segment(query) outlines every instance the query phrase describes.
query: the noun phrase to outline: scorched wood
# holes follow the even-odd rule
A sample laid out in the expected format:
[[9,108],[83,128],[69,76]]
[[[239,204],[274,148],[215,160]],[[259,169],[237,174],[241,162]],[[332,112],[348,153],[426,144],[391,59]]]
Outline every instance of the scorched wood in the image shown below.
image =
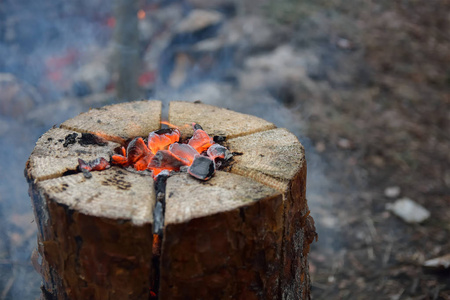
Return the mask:
[[[158,196],[155,192],[155,181],[148,171],[136,171],[130,167],[114,166],[100,171],[88,170],[101,159],[103,167],[113,154],[121,155],[120,149],[137,137],[146,138],[150,132],[160,129],[161,103],[157,101],[143,101],[114,105],[89,111],[63,123],[60,128],[51,129],[39,139],[27,163],[26,172],[38,227],[38,251],[42,261],[35,259],[34,264],[43,277],[42,299],[309,299],[310,291],[307,257],[309,245],[316,236],[305,198],[306,166],[303,147],[294,135],[262,119],[199,103],[171,102],[169,109],[169,122],[180,129],[183,137],[192,136],[194,130],[202,130],[225,147],[215,144],[208,152],[211,156],[196,157],[191,167],[172,174],[165,181],[165,188],[155,176]],[[215,166],[212,159],[229,157],[229,153],[235,154],[231,160]],[[180,144],[170,148],[176,153],[189,148]],[[79,158],[85,171],[80,173]]]

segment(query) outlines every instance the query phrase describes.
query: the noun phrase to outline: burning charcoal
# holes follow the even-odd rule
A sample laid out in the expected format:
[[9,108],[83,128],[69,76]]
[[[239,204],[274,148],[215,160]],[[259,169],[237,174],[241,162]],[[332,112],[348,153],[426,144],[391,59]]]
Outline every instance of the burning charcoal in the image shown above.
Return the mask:
[[166,183],[167,179],[170,175],[170,172],[167,170],[162,170],[155,178],[155,193],[158,199],[164,199]]
[[188,161],[189,165],[193,163],[194,157],[199,154],[198,153],[193,147],[187,144],[183,144],[175,143],[170,146],[169,151],[176,155],[177,156]]
[[121,153],[112,155],[111,160],[111,164],[125,166],[123,167],[128,166],[128,160],[126,156],[126,151],[125,147],[121,146],[123,147],[117,148],[116,147],[115,151]]
[[78,167],[80,171],[87,170],[87,171],[91,171],[92,169],[93,168],[89,165],[90,164],[81,159],[78,159],[79,166]]
[[94,134],[88,133],[82,133],[82,135],[78,142],[79,142],[79,144],[83,146],[92,145],[105,146],[107,145],[107,141],[100,137]]
[[159,150],[153,157],[150,162],[149,167],[150,168],[161,168],[169,170],[178,170],[181,166],[186,165],[190,162],[177,156],[168,150]]
[[82,168],[82,173],[85,178],[88,179],[92,178],[92,175],[90,171],[83,169]]
[[79,165],[79,169],[84,172],[85,171],[99,171],[104,170],[110,168],[110,164],[109,163],[105,158],[101,157],[94,160],[87,162],[81,159],[78,159]]
[[127,166],[128,165],[128,161],[127,157],[120,155],[112,155],[111,159],[111,163],[115,165]]
[[127,148],[127,153],[128,163],[133,164],[141,158],[141,157],[149,154],[149,151],[145,143],[141,137],[137,137],[130,142]]
[[174,169],[164,168],[159,168],[149,167],[149,168],[152,172],[153,177],[155,180],[157,176],[161,173],[166,171],[169,172],[173,170]]
[[209,148],[214,142],[205,131],[201,129],[196,129],[198,130],[195,130],[193,135],[189,141],[188,144],[194,148],[199,153],[201,153]]
[[138,160],[134,163],[133,167],[138,171],[143,171],[147,169],[150,162],[153,156],[153,154],[149,153],[148,154],[143,156]]
[[214,161],[207,157],[198,155],[199,156],[196,156],[192,164],[188,169],[188,173],[195,178],[202,180],[208,180],[214,175],[215,171],[215,166]]
[[222,143],[226,141],[226,136],[224,136],[218,135],[220,136],[215,136],[213,137],[213,141],[216,143]]
[[196,123],[194,123],[192,124],[194,131],[197,130],[203,130],[202,126]]
[[92,168],[92,171],[99,171],[104,170],[110,168],[110,164],[109,163],[105,158],[101,157],[89,162]]
[[215,160],[217,158],[227,160],[231,158],[233,156],[232,155],[227,148],[218,144],[214,144],[210,146],[207,151],[207,155],[213,160]]
[[76,143],[76,137],[79,135],[76,133],[71,133],[73,134],[69,134],[65,137],[65,141],[63,145],[65,147],[69,146],[68,145]]
[[122,156],[126,157],[126,151],[125,147],[122,146],[120,149],[121,153]]
[[163,129],[153,132],[151,132],[148,137],[148,149],[154,154],[155,154],[160,150],[166,150],[170,144],[172,144],[179,141],[180,137],[180,131],[177,129]]

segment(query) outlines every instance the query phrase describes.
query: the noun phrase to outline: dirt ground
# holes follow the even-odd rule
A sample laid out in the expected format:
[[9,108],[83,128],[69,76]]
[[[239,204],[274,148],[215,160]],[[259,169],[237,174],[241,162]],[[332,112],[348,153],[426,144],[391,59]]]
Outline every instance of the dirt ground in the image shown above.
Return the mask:
[[[331,67],[325,70],[323,76],[315,81],[317,89],[303,89],[294,94],[291,106],[299,105],[298,114],[308,120],[308,136],[327,163],[326,173],[336,185],[329,193],[309,199],[313,216],[317,219],[320,241],[312,247],[310,259],[314,299],[450,299],[450,273],[429,273],[420,266],[425,260],[450,253],[449,233],[450,229],[450,142],[450,86],[448,66],[450,62],[450,37],[446,32],[450,27],[448,9],[449,1],[383,1],[379,3],[368,1],[348,1],[344,6],[335,1],[321,1],[328,3],[332,13],[318,9],[317,16],[306,16],[302,21],[294,22],[298,29],[293,38],[297,48],[307,47],[311,40],[342,49],[328,57]],[[401,196],[413,199],[431,211],[431,218],[419,226],[407,224],[386,210],[385,205],[393,200],[384,196],[384,189],[391,186],[401,187]],[[304,31],[312,35],[305,38]]]
[[[169,64],[172,68],[159,72],[167,75],[168,84],[161,89],[159,80],[146,84],[147,96],[155,98],[165,94],[167,98],[190,99],[207,98],[206,102],[257,115],[293,130],[305,145],[308,164],[308,201],[320,240],[313,244],[310,253],[310,269],[313,299],[450,299],[450,272],[423,268],[424,261],[450,253],[450,34],[450,0],[417,1],[309,0],[304,1],[288,0],[269,1],[187,0],[176,1],[153,12],[157,20],[150,44],[144,55],[147,65],[153,66],[158,42],[173,35],[173,26],[185,7],[216,9],[226,15],[216,40],[180,54]],[[71,87],[54,101],[36,103],[21,102],[13,108],[15,119],[4,115],[12,110],[0,101],[0,139],[6,153],[16,153],[0,162],[0,300],[38,298],[40,280],[29,262],[31,251],[35,246],[35,225],[26,191],[27,185],[21,171],[37,137],[51,126],[93,106],[99,106],[111,102],[111,85],[105,84],[87,96]],[[387,209],[385,205],[406,196],[430,211],[431,217],[421,224],[408,224]],[[237,46],[221,45],[219,41],[235,39],[236,26],[244,29]],[[385,188],[397,187],[401,192],[393,197],[386,196]],[[0,44],[8,36],[4,27],[0,27]],[[187,80],[184,89],[182,79],[198,77],[197,86]],[[30,83],[45,96],[42,85]],[[154,70],[150,70],[144,78],[152,78]],[[172,92],[174,81],[180,91]],[[9,65],[0,63],[0,72]],[[221,59],[231,56],[224,64]]]

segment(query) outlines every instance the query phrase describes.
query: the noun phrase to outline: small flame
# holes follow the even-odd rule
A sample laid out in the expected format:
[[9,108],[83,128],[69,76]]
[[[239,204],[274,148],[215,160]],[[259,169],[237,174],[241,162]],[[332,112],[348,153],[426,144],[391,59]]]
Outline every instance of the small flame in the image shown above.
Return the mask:
[[146,12],[142,9],[140,9],[137,14],[138,19],[142,20],[143,19],[146,17]]
[[79,169],[82,171],[89,171],[87,172],[94,171],[99,171],[104,170],[110,168],[110,164],[105,158],[101,157],[87,162],[79,158],[78,161],[79,165]]

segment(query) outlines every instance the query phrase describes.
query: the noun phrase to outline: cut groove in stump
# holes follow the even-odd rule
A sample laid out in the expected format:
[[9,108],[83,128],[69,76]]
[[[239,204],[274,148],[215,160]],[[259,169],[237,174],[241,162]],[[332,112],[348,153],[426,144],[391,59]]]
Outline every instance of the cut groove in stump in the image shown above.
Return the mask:
[[[284,129],[276,129],[273,124],[258,118],[207,105],[182,102],[171,102],[169,110],[169,122],[179,126],[194,122],[199,123],[210,136],[218,135],[227,138],[226,145],[235,155],[226,172],[219,171],[208,181],[199,181],[184,173],[172,175],[167,181],[165,196],[165,225],[161,243],[159,262],[152,255],[153,246],[152,215],[155,203],[154,183],[152,177],[116,167],[107,170],[92,172],[92,178],[88,179],[81,174],[66,173],[76,167],[78,157],[88,161],[103,155],[108,160],[118,143],[137,136],[147,136],[150,131],[159,129],[161,106],[159,101],[141,101],[109,106],[82,114],[61,124],[62,129],[52,129],[39,140],[27,164],[26,171],[38,226],[38,249],[42,259],[41,271],[44,281],[43,299],[50,297],[57,299],[149,299],[153,291],[158,291],[158,299],[308,299],[310,291],[307,258],[310,243],[315,236],[305,197],[306,165],[303,148],[295,136]],[[83,146],[70,140],[64,148],[65,137],[75,131],[95,133],[111,141],[104,145]],[[45,143],[51,137],[57,140],[63,139],[62,145]],[[182,136],[189,136],[192,132],[189,127],[182,127]],[[158,281],[161,286],[153,286]]]

